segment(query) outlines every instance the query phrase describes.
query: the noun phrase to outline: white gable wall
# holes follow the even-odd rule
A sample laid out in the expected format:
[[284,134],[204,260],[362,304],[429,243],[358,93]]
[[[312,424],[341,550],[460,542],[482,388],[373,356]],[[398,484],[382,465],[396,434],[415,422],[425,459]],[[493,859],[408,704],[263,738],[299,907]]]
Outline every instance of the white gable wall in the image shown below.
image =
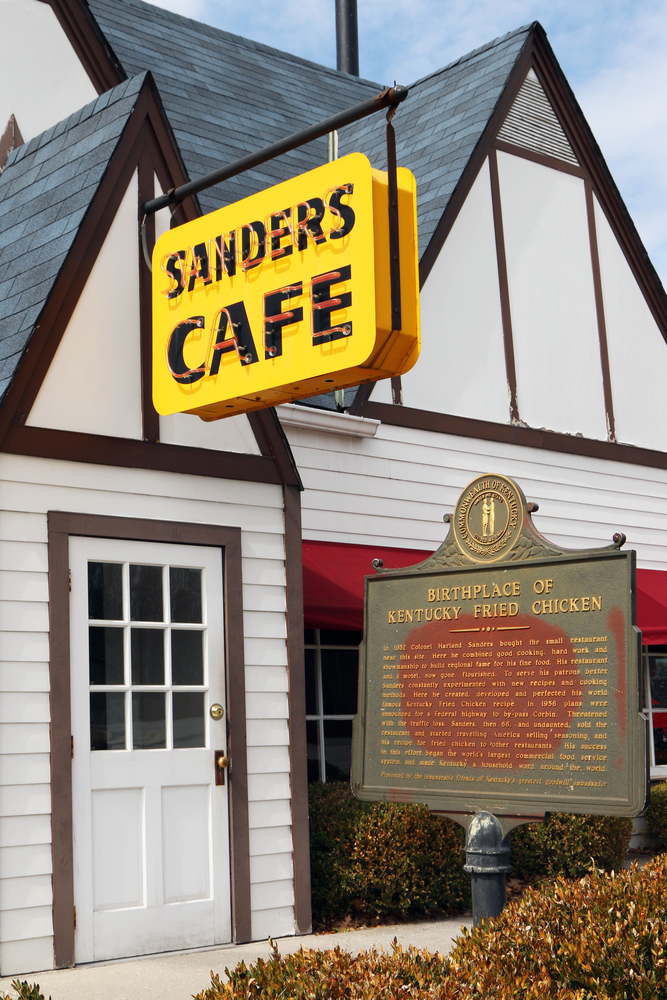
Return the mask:
[[520,419],[530,426],[605,440],[607,435],[598,331],[583,179],[511,155],[498,152],[498,162]]
[[[509,395],[506,377],[496,249],[488,161],[485,162],[421,291],[422,350],[416,366],[402,378],[403,405],[485,420],[506,423],[509,418]],[[380,394],[374,390],[372,399],[380,402]]]
[[47,510],[54,509],[99,514],[242,526],[243,584],[248,752],[252,934],[257,939],[294,933],[287,664],[284,526],[282,490],[280,486],[209,479],[202,477],[3,455],[0,496],[0,975],[5,976],[53,967],[49,739],[49,679]]
[[138,178],[135,172],[27,419],[28,425],[142,440],[138,239],[137,238]]
[[595,197],[595,214],[604,306],[617,441],[660,451],[667,451],[667,346],[623,253],[598,202]]
[[26,142],[68,116],[86,104],[96,99],[98,94],[61,27],[50,5],[42,0],[0,0],[0,66],[2,70],[2,84],[0,88],[0,134],[13,113],[16,118],[23,138]]

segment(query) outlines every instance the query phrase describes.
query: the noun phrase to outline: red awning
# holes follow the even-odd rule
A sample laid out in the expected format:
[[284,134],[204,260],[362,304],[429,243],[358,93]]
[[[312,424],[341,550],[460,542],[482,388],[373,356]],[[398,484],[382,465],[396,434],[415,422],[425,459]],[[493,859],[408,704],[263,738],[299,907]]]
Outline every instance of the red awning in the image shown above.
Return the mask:
[[656,570],[637,569],[637,623],[643,634],[642,642],[646,645],[660,645],[667,644],[667,572]]
[[[393,548],[371,545],[349,545],[327,542],[303,541],[304,600],[305,626],[311,628],[351,629],[361,631],[363,627],[364,576],[373,573],[372,562],[373,558],[381,558],[385,568],[400,568],[418,563],[431,554],[430,551]],[[638,569],[637,574],[637,622],[643,633],[643,644],[667,644],[667,571],[647,570]]]

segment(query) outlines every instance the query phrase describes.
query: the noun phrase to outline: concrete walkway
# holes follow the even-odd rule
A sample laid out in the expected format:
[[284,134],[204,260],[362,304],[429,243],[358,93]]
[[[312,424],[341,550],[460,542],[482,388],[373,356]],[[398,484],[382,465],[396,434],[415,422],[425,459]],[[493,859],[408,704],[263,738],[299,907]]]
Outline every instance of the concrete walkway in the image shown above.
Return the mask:
[[[271,956],[267,942],[186,952],[179,952],[103,964],[80,966],[72,969],[22,975],[20,979],[39,983],[41,992],[54,1000],[187,1000],[210,984],[210,970],[223,974],[225,966],[233,968],[243,959],[248,965],[260,957],[267,959]],[[282,955],[297,951],[300,947],[326,950],[337,945],[353,953],[375,947],[390,951],[394,936],[404,948],[409,945],[435,952],[446,953],[463,926],[471,926],[471,918],[456,918],[415,924],[403,924],[329,934],[282,938],[277,942]],[[10,978],[0,978],[0,997],[6,993],[14,998]]]

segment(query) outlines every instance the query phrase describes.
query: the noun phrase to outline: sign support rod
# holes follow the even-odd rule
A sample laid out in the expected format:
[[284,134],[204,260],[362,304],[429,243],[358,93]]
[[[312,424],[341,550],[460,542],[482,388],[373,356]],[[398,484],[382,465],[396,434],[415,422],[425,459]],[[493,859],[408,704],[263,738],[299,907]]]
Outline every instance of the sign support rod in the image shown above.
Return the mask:
[[167,207],[176,205],[187,198],[256,166],[357,121],[385,108],[394,109],[408,97],[408,88],[401,86],[394,86],[370,99],[276,142],[257,151],[172,190],[161,196],[148,201],[141,207],[145,217]]

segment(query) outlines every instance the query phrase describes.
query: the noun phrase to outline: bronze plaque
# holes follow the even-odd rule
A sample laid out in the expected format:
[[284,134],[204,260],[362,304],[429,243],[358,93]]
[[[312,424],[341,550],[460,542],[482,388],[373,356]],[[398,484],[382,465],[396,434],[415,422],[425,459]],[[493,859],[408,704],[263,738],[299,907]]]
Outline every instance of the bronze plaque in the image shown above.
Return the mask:
[[353,730],[352,789],[360,799],[426,803],[433,811],[468,813],[484,808],[499,815],[539,815],[548,810],[633,816],[644,808],[647,784],[646,722],[639,705],[640,634],[635,625],[635,553],[621,551],[622,534],[606,549],[579,551],[558,549],[536,531],[521,488],[503,476],[486,475],[472,482],[459,498],[447,539],[435,554],[416,566],[366,577],[364,642],[360,666],[359,707]]

